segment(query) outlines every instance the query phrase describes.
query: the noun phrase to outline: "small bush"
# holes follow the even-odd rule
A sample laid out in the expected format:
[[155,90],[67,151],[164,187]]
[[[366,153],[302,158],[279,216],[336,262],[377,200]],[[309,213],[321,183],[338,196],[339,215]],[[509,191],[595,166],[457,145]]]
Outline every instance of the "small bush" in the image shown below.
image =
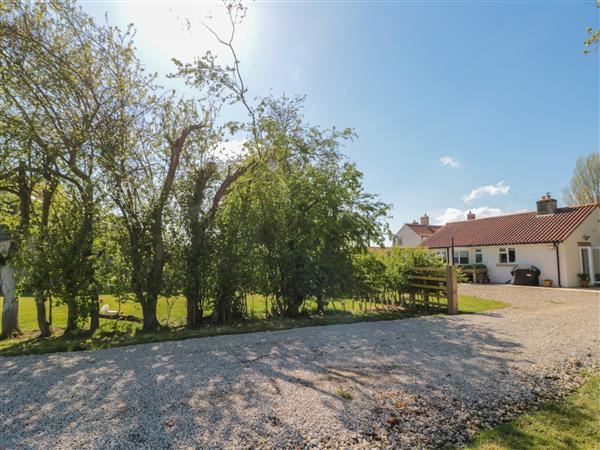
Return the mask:
[[351,393],[340,388],[338,390],[337,388],[336,394],[343,399],[348,400],[352,400],[353,397]]

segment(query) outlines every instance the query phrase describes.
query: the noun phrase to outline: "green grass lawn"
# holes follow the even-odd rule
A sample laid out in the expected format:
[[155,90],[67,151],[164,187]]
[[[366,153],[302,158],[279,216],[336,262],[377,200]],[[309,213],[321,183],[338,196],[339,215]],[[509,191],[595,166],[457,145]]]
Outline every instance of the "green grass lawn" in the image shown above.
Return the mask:
[[600,449],[600,373],[587,374],[587,381],[579,391],[560,401],[550,401],[542,405],[539,409],[523,415],[512,421],[477,435],[473,443],[466,448],[484,450],[497,450],[512,449],[516,450],[535,449],[550,449],[554,450],[569,449]]
[[[183,339],[197,337],[288,329],[298,327],[408,318],[424,314],[395,308],[371,307],[365,310],[360,309],[358,302],[350,300],[339,300],[328,302],[325,315],[315,315],[316,305],[309,301],[305,306],[305,314],[295,319],[279,318],[265,319],[265,299],[257,295],[247,297],[247,307],[250,318],[238,323],[223,325],[207,324],[198,329],[192,330],[184,329],[186,309],[185,298],[176,298],[169,300],[161,298],[158,303],[157,314],[163,328],[153,332],[141,332],[141,324],[137,323],[102,319],[100,327],[93,335],[85,332],[77,336],[62,336],[62,330],[66,325],[66,307],[54,305],[52,309],[52,320],[53,336],[43,339],[37,337],[38,331],[35,304],[32,297],[22,297],[19,301],[19,324],[25,335],[17,339],[0,341],[0,354],[5,356],[79,350],[89,350],[148,342]],[[475,313],[509,306],[502,302],[467,296],[459,296],[459,308],[461,313]],[[120,310],[126,315],[142,317],[141,306],[132,301],[120,304]],[[110,310],[118,310],[118,304],[115,297],[108,295],[102,295],[100,304],[109,304]]]

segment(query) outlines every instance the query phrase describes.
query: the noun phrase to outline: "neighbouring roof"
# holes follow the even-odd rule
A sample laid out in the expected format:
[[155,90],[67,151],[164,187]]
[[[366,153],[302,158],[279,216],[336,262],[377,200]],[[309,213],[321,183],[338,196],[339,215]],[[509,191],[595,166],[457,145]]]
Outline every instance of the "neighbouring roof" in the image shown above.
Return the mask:
[[407,223],[406,225],[413,231],[417,234],[422,237],[427,237],[433,235],[437,231],[443,227],[439,225],[424,225],[416,223]]
[[591,204],[578,206],[558,208],[555,214],[539,215],[535,212],[529,212],[449,223],[447,224],[425,241],[423,245],[430,248],[441,248],[450,247],[454,237],[454,246],[461,247],[495,245],[526,244],[556,242],[564,241],[585,218],[596,208],[598,204]]

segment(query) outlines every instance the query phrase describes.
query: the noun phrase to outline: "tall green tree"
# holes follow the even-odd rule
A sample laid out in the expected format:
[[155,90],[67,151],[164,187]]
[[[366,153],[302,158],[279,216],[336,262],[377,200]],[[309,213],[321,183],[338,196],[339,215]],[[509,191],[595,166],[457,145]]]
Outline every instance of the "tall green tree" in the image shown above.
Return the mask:
[[[95,215],[98,210],[98,178],[95,138],[100,110],[111,97],[100,80],[107,69],[106,60],[108,53],[102,51],[111,40],[111,33],[107,27],[100,27],[71,2],[28,3],[16,1],[8,1],[1,21],[2,48],[0,52],[6,83],[2,92],[21,123],[26,124],[29,138],[41,148],[43,156],[56,158],[45,167],[54,170],[66,187],[64,192],[69,194],[82,212],[82,220],[78,222],[79,232],[71,235],[76,241],[69,243],[69,248],[78,249],[79,270],[71,274],[82,278],[70,284],[87,283],[87,292],[92,292],[95,286],[94,273],[92,265]],[[88,296],[92,330],[98,326],[98,295]],[[70,310],[67,331],[75,329],[77,310],[75,303],[68,303]]]
[[[210,99],[209,104],[217,108],[224,103],[241,105],[247,114],[247,123],[229,123],[218,128],[213,125],[210,132],[204,134],[205,141],[197,147],[201,150],[195,157],[196,163],[188,166],[185,176],[191,189],[181,197],[184,205],[188,247],[185,252],[187,256],[186,285],[184,289],[187,300],[187,325],[194,328],[202,316],[202,293],[206,293],[207,273],[211,264],[207,256],[214,245],[215,220],[228,196],[234,191],[239,180],[251,178],[256,170],[272,157],[272,148],[264,144],[263,138],[265,119],[265,110],[263,100],[254,105],[247,97],[248,90],[241,73],[240,62],[233,44],[237,25],[245,18],[246,9],[242,2],[224,2],[224,6],[229,17],[231,26],[228,36],[220,36],[209,28],[218,42],[230,52],[232,63],[228,65],[217,64],[215,56],[210,52],[188,64],[175,60],[178,70],[173,76],[181,78],[191,87],[201,92],[206,92],[204,99]],[[223,138],[225,128],[233,135],[243,135],[244,144],[241,149],[241,153],[232,159],[226,160],[208,156],[206,149],[218,149],[218,141]],[[214,311],[217,321],[224,321],[236,314],[221,292]]]
[[322,311],[325,296],[339,295],[352,281],[351,259],[353,253],[366,250],[371,241],[380,241],[383,228],[380,222],[387,209],[385,205],[363,191],[361,183],[362,174],[352,165],[345,162],[339,150],[344,140],[352,136],[351,130],[325,130],[305,124],[300,111],[301,99],[270,100],[265,106],[270,118],[263,144],[273,149],[274,158],[261,169],[260,176],[255,177],[252,184],[258,227],[257,243],[260,249],[261,272],[259,284],[261,293],[272,299],[274,313],[293,317],[299,314],[305,301],[315,297]]

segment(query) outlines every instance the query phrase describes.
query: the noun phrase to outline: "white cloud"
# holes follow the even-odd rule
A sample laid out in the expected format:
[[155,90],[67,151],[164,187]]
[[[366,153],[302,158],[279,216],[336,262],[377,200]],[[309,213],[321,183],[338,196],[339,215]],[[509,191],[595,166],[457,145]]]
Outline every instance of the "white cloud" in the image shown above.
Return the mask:
[[467,220],[467,215],[469,211],[475,214],[477,218],[491,217],[506,214],[508,213],[499,208],[495,208],[487,206],[463,210],[455,208],[448,208],[440,215],[436,217],[436,222],[434,223],[445,224],[451,222],[462,221]]
[[461,168],[461,165],[456,158],[453,157],[448,155],[447,155],[440,157],[439,161],[442,165],[447,166],[454,168]]
[[469,203],[478,198],[484,195],[496,196],[501,195],[506,195],[511,187],[507,185],[502,181],[494,185],[482,186],[472,190],[469,194],[463,197],[465,203]]

